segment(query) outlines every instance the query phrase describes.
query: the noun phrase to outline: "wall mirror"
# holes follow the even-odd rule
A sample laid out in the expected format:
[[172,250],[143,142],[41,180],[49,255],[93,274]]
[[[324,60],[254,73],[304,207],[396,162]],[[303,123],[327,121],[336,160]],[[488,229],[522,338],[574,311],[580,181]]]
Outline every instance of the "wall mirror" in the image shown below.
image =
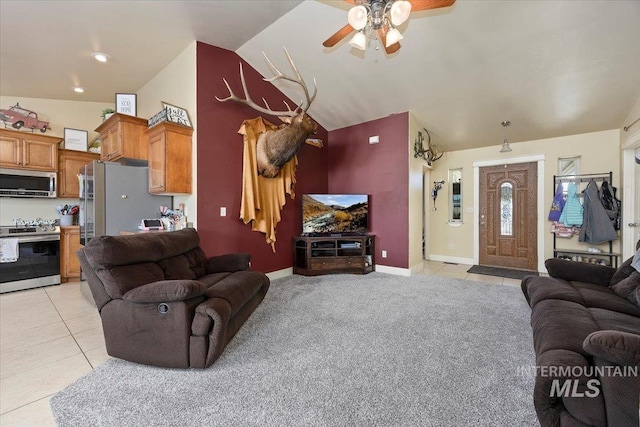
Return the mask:
[[449,170],[450,195],[449,200],[449,222],[458,223],[462,223],[462,194],[461,190],[462,176],[462,168]]

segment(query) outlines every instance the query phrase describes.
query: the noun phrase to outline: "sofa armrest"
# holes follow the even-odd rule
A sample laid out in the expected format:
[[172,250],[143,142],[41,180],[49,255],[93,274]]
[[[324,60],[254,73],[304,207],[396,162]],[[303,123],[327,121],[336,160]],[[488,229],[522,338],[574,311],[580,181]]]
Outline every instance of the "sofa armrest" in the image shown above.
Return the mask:
[[202,283],[195,280],[164,280],[150,283],[137,287],[127,292],[123,296],[123,300],[133,303],[156,303],[187,300],[205,294],[207,287]]
[[585,351],[594,356],[614,363],[621,366],[640,366],[640,335],[624,332],[611,330],[596,331],[587,336],[583,343],[583,347]]
[[575,281],[591,283],[608,286],[613,275],[617,271],[614,268],[606,266],[581,262],[571,261],[553,258],[545,260],[545,266],[549,275],[554,278],[570,281]]
[[232,272],[248,270],[250,266],[251,255],[248,253],[239,253],[235,254],[228,254],[212,257],[207,260],[206,269],[207,274],[222,272]]

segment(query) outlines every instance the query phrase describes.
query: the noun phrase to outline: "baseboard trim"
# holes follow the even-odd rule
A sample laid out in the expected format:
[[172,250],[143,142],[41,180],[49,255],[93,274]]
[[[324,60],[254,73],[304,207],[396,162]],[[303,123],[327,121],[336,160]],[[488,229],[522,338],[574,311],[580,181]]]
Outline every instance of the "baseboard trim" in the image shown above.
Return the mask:
[[293,275],[293,267],[283,269],[272,272],[266,273],[267,277],[271,280],[279,279]]
[[430,254],[429,256],[429,260],[432,261],[446,262],[460,264],[474,265],[474,261],[473,258],[454,257],[442,255],[438,255]]
[[381,265],[376,263],[375,267],[375,271],[378,272],[391,274],[395,275],[404,276],[408,277],[411,276],[411,270],[405,268],[401,268]]

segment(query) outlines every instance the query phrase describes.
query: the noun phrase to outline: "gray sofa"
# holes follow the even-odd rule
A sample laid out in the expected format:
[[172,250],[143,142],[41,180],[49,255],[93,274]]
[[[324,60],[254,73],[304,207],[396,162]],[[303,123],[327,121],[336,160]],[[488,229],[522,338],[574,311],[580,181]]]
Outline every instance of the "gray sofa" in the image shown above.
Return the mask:
[[628,260],[617,269],[599,265],[549,258],[545,263],[550,277],[527,276],[520,284],[532,311],[531,322],[536,360],[536,378],[533,401],[541,426],[592,426],[639,427],[640,375],[640,273],[631,266],[632,259]]
[[199,236],[193,228],[178,231],[121,236],[103,236],[94,238],[77,254],[102,320],[107,352],[111,356],[143,364],[176,368],[204,368],[210,366],[220,355],[224,348],[264,298],[271,283],[265,274],[249,270],[250,254],[231,254],[208,258],[199,246]]

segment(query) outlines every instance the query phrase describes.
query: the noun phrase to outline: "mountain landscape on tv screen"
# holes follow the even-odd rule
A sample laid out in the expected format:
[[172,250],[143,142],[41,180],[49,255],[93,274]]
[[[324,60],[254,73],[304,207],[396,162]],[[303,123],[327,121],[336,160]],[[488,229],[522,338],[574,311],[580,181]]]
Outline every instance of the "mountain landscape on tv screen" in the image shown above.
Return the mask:
[[365,195],[303,195],[302,200],[303,233],[366,233],[368,224],[368,197]]

